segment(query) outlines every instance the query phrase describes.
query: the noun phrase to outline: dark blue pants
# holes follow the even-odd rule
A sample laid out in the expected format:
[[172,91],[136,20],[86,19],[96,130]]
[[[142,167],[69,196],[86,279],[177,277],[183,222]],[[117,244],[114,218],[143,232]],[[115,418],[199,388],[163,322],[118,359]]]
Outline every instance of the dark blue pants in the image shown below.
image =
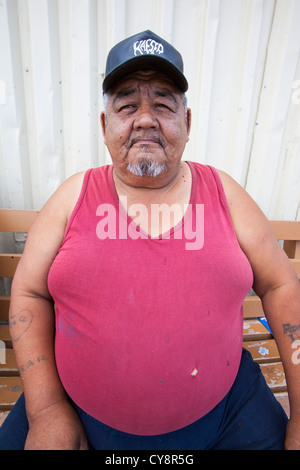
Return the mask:
[[[249,450],[284,449],[285,432],[288,419],[283,409],[267,386],[259,367],[252,359],[251,355],[244,349],[238,374],[233,386],[224,399],[209,413],[191,425],[177,431],[157,436],[138,436],[120,432],[101,423],[73,404],[80,417],[88,438],[91,449],[102,450],[202,450],[206,449],[219,450]],[[23,450],[28,430],[28,424],[25,411],[24,397],[23,394],[6,419],[0,430],[0,450]]]

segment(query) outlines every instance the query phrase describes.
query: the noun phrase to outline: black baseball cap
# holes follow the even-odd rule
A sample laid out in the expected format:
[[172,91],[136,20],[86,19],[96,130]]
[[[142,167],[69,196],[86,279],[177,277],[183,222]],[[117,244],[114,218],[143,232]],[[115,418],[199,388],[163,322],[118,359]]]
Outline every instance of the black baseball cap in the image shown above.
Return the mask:
[[103,92],[105,93],[115,85],[117,81],[129,74],[133,73],[140,70],[155,70],[165,74],[173,81],[180,91],[186,92],[188,88],[188,83],[183,72],[183,61],[180,53],[170,44],[150,30],[147,30],[123,40],[112,48],[107,57],[105,77],[103,84]]

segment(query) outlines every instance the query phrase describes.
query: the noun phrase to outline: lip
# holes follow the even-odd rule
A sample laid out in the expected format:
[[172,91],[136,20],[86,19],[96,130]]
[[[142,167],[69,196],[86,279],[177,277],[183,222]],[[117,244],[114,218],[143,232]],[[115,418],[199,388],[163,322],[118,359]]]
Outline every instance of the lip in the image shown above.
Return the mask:
[[146,145],[149,146],[154,146],[158,145],[162,146],[162,144],[159,139],[133,139],[131,146],[135,146],[133,145],[140,146]]
[[151,145],[156,144],[154,145],[160,144],[156,141],[150,140],[140,140],[136,142],[132,145]]

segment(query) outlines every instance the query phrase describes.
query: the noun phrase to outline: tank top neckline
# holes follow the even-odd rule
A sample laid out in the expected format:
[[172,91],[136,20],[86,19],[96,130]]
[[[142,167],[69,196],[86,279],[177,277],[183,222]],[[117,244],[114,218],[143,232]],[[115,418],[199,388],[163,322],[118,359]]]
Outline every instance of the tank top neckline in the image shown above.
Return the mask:
[[174,226],[165,232],[162,233],[157,236],[153,237],[134,222],[123,206],[121,202],[118,194],[116,189],[113,177],[113,165],[110,165],[108,171],[108,180],[109,188],[115,204],[117,210],[122,218],[126,220],[127,224],[131,226],[135,230],[141,233],[143,237],[152,240],[161,240],[170,237],[173,233],[182,228],[192,215],[192,210],[195,199],[196,194],[195,193],[196,189],[195,184],[196,178],[194,166],[190,161],[185,161],[188,165],[190,169],[192,179],[190,196],[188,206],[181,220]]

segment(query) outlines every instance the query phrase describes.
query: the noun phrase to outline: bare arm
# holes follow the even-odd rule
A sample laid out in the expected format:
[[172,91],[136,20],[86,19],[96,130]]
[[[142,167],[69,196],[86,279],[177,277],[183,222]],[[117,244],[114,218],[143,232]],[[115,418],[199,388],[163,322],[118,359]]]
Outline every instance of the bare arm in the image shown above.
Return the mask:
[[25,448],[46,449],[77,448],[86,447],[86,440],[81,428],[79,420],[70,405],[57,373],[54,354],[54,342],[55,318],[53,301],[47,287],[47,280],[49,269],[62,242],[67,221],[78,197],[83,175],[77,175],[65,183],[49,200],[39,214],[29,233],[24,252],[13,280],[10,311],[10,330],[17,361],[23,384],[27,414],[30,428]]
[[226,174],[220,173],[229,205],[232,221],[241,247],[250,261],[254,275],[254,290],[261,299],[265,314],[275,338],[283,364],[286,376],[290,403],[291,417],[288,427],[286,439],[286,448],[300,449],[300,364],[296,364],[292,359],[295,350],[292,346],[293,338],[289,335],[286,324],[296,328],[300,326],[300,290],[297,276],[290,262],[274,236],[270,224],[256,204],[244,190]]

